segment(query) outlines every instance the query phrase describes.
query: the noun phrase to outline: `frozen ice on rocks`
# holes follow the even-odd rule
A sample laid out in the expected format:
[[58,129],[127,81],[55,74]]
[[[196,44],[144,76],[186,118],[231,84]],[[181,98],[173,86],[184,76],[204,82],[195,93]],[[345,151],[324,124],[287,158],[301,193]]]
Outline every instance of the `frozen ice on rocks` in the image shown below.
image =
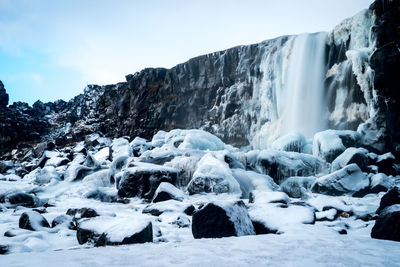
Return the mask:
[[232,171],[229,167],[228,164],[218,159],[210,153],[205,154],[199,162],[190,182],[187,187],[187,189],[190,194],[205,193],[226,193],[228,192],[237,194],[241,194],[240,185],[233,176]]
[[352,147],[348,148],[333,161],[331,167],[331,171],[335,171],[340,169],[348,165],[353,163],[357,164],[360,168],[362,170],[366,170],[368,163],[368,150],[367,150],[363,148],[357,148]]
[[39,167],[37,172],[36,173],[35,183],[41,185],[47,184],[53,181],[60,181],[61,179],[60,175],[59,174],[53,166],[47,166],[43,168],[41,168]]
[[184,150],[208,150],[212,151],[219,150],[223,150],[225,147],[225,145],[219,138],[212,134],[202,130],[186,130],[181,133],[184,137],[183,141],[179,146],[178,148]]
[[280,186],[283,192],[287,193],[290,197],[297,198],[301,198],[305,196],[308,192],[310,192],[311,187],[315,181],[316,177],[290,177],[288,178],[282,182]]
[[304,147],[307,143],[306,139],[305,138],[301,133],[297,132],[293,132],[291,133],[290,133],[280,137],[271,144],[271,148],[275,150],[285,151],[292,152],[297,152],[301,153],[304,152]]
[[110,148],[108,147],[104,147],[94,154],[94,156],[95,160],[102,164],[103,163],[110,160],[111,152]]
[[365,188],[369,186],[370,182],[366,174],[362,172],[360,168],[355,164],[351,164],[343,168],[330,174],[317,178],[315,182],[312,187],[313,192],[336,196],[341,195],[350,194],[350,195]]
[[133,155],[137,157],[141,155],[146,151],[151,149],[152,148],[152,144],[148,142],[147,141],[146,139],[138,137],[135,137],[133,141],[130,144],[133,154]]
[[151,144],[154,147],[160,147],[165,144],[165,139],[167,132],[160,130],[162,131],[159,131],[154,135],[152,139]]
[[112,158],[113,160],[117,159],[121,157],[130,157],[132,156],[132,152],[131,147],[129,143],[129,141],[124,138],[116,138],[118,139],[114,139],[112,145],[111,149],[112,151]]
[[233,176],[239,184],[242,192],[242,197],[248,199],[251,191],[256,190],[269,192],[267,191],[275,191],[279,189],[279,186],[274,182],[272,178],[267,175],[257,173],[253,171],[247,171],[243,169],[232,169],[232,174]]
[[170,183],[165,182],[161,182],[156,191],[152,200],[153,203],[167,200],[172,199],[176,200],[181,201],[185,198],[185,194],[180,190]]

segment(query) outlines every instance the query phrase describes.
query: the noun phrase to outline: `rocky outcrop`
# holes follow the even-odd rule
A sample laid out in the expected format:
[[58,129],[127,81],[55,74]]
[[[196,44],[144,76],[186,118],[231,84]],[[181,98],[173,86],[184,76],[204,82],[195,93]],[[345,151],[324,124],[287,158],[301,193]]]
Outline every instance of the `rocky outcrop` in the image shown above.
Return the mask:
[[7,107],[9,99],[9,97],[4,87],[4,85],[0,80],[0,108],[4,108]]

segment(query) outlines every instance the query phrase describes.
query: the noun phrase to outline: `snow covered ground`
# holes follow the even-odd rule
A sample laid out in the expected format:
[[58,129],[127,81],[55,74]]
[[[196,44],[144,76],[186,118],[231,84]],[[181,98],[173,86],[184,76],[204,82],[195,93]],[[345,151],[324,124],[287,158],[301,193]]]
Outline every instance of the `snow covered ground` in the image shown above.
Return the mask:
[[400,243],[391,241],[376,240],[369,237],[369,227],[348,235],[340,235],[336,232],[321,225],[303,225],[291,228],[283,235],[265,235],[234,237],[215,239],[207,239],[189,240],[182,242],[136,244],[116,247],[107,247],[84,249],[74,249],[6,255],[0,257],[0,266],[18,267],[35,266],[49,266],[53,267],[72,266],[400,266]]

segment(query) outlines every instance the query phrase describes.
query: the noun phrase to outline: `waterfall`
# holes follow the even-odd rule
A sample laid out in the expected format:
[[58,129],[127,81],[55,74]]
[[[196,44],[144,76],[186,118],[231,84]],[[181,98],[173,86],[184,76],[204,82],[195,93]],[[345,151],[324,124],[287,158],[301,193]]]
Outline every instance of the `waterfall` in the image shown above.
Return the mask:
[[312,137],[315,133],[324,129],[327,127],[326,116],[326,106],[324,94],[324,81],[326,72],[325,53],[327,37],[327,33],[323,32],[311,34],[302,34],[295,37],[292,42],[292,47],[290,51],[289,60],[286,72],[283,90],[280,95],[284,99],[281,99],[281,106],[279,112],[282,119],[282,133],[284,134],[296,131],[301,133],[307,137]]

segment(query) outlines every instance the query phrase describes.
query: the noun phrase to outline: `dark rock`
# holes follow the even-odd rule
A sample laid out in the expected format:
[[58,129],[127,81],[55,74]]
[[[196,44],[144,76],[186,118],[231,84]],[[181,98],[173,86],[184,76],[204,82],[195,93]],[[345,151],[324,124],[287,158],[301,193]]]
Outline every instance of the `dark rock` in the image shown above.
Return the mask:
[[396,159],[393,154],[389,152],[383,155],[378,156],[376,163],[377,168],[378,166],[378,171],[384,173],[388,175],[394,175],[394,177],[397,173],[397,172],[395,164],[398,163]]
[[118,195],[122,197],[134,197],[136,196],[147,199],[152,199],[157,188],[163,182],[167,182],[173,184],[176,182],[178,175],[178,170],[172,168],[162,167],[154,164],[154,167],[150,167],[148,169],[138,168],[135,167],[126,169],[123,174],[121,180],[117,186],[118,191]]
[[13,167],[13,165],[12,161],[0,161],[0,175],[1,173],[5,173],[5,172]]
[[189,216],[192,216],[196,210],[196,208],[192,205],[191,205],[187,207],[184,211],[185,214]]
[[25,212],[20,216],[19,223],[19,228],[34,231],[40,230],[43,228],[50,228],[50,226],[46,219],[39,213],[34,211],[27,211],[29,212]]
[[192,231],[194,238],[217,238],[233,236],[251,235],[255,233],[254,227],[247,212],[247,209],[242,201],[237,201],[239,202],[222,204],[214,203],[209,203],[193,214],[192,223]]
[[7,94],[3,84],[1,80],[0,83],[0,108],[4,108],[7,107],[9,99],[9,95]]
[[277,230],[273,229],[269,229],[264,223],[257,221],[253,220],[252,222],[255,230],[256,235],[269,234],[276,234],[277,232]]
[[393,205],[388,207],[381,211],[379,215],[371,232],[371,236],[372,238],[388,240],[396,241],[400,242],[400,205]]
[[396,186],[386,193],[381,199],[379,207],[376,212],[378,214],[383,210],[391,205],[400,204],[400,187],[398,186]]
[[9,246],[7,245],[0,245],[0,255],[4,255],[8,253],[9,251]]
[[68,215],[72,216],[77,219],[86,218],[91,218],[99,216],[99,215],[96,210],[95,210],[91,208],[81,208],[79,209],[75,208],[71,208],[67,210],[66,215]]
[[21,206],[28,207],[30,208],[35,207],[38,202],[38,199],[34,195],[20,192],[15,192],[17,193],[13,193],[6,195],[5,200],[6,203],[15,206]]

